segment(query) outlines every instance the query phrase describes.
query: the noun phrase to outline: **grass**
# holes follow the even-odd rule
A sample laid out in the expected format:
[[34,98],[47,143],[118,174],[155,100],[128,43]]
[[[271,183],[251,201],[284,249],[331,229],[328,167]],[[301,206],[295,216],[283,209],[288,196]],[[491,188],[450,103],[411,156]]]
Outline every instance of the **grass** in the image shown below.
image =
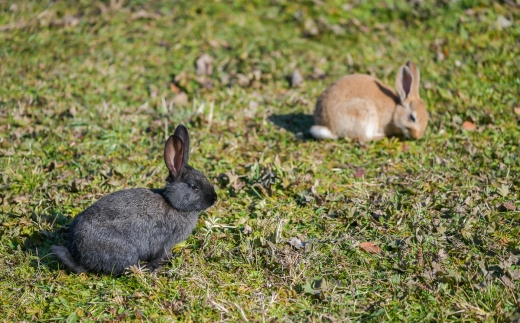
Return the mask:
[[[96,2],[3,1],[0,13],[0,175],[0,321],[124,321],[381,322],[517,322],[520,317],[519,115],[513,112],[520,104],[520,10],[518,1],[297,1],[129,1]],[[91,274],[74,275],[64,270],[48,252],[52,244],[65,244],[71,219],[102,196],[127,187],[162,187],[167,172],[161,157],[165,137],[181,122],[188,125],[192,138],[191,164],[205,173],[216,185],[220,201],[203,215],[190,239],[174,248],[175,259],[153,275],[134,269],[120,278]],[[364,145],[349,140],[315,141],[308,134],[314,102],[327,85],[346,73],[371,73],[392,85],[397,68],[411,58],[422,70],[421,96],[427,101],[431,118],[425,137],[419,141],[382,140]],[[196,75],[195,62],[205,52],[214,58],[212,75]],[[291,88],[287,79],[297,68],[306,80],[300,87]],[[371,254],[363,250],[365,241],[380,247]],[[475,132],[462,129],[464,120],[476,124]]]

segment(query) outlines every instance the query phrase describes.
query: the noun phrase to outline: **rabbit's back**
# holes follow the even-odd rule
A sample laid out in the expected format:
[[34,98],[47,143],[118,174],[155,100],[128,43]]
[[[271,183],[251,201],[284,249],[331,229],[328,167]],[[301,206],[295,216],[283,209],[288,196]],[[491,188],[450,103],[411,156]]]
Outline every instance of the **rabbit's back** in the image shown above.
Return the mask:
[[73,230],[83,231],[93,227],[100,227],[115,228],[122,233],[129,232],[139,232],[144,234],[148,231],[144,229],[154,224],[161,214],[166,213],[170,208],[165,200],[159,192],[141,188],[136,188],[114,192],[104,197],[78,215],[74,220],[72,226]]
[[396,105],[399,99],[395,91],[372,76],[361,74],[354,74],[343,77],[331,85],[322,93],[318,99],[314,115],[315,123],[319,125],[329,126],[333,121],[343,120],[351,117],[351,110],[346,114],[344,109],[342,109],[342,105],[352,100],[357,100],[361,99],[366,102],[371,102],[375,108],[378,116],[379,125],[386,125],[391,123],[393,113]]

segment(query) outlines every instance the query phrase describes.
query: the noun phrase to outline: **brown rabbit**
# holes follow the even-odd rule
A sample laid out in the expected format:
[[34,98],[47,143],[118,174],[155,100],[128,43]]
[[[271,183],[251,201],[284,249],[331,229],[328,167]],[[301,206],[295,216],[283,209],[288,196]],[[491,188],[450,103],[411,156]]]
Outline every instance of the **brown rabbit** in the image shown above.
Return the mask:
[[414,63],[410,61],[405,65],[400,67],[396,77],[396,91],[372,76],[359,74],[345,76],[327,88],[320,96],[317,101],[314,116],[315,125],[309,130],[312,136],[318,139],[335,139],[343,137],[356,138],[363,142],[381,139],[387,136],[404,136],[408,138],[420,139],[423,135],[428,123],[428,115],[424,101],[419,96],[420,72]]

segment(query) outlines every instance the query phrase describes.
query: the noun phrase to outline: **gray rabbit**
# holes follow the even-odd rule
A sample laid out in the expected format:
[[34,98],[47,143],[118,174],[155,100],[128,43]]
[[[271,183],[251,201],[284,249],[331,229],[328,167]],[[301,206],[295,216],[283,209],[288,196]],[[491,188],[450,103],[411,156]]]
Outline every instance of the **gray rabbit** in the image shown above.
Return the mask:
[[165,189],[151,189],[140,188],[124,190],[107,195],[75,217],[71,225],[68,241],[68,247],[53,245],[50,252],[73,272],[78,273],[89,271],[118,275],[123,273],[124,269],[141,261],[147,262],[146,266],[152,270],[171,257],[170,249],[187,238],[195,227],[200,211],[207,209],[217,201],[217,196],[213,186],[202,173],[188,165],[190,142],[187,128],[183,125],[179,125],[172,136],[167,140],[164,151],[164,159],[169,172]]

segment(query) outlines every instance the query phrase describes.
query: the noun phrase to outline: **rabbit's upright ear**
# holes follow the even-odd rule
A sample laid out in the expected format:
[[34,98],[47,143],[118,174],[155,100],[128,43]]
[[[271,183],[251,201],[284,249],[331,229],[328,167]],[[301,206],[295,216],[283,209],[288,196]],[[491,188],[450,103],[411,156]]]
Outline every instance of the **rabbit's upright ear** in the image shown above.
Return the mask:
[[190,144],[189,135],[187,129],[184,125],[180,124],[177,127],[173,135],[169,137],[166,143],[164,151],[164,157],[166,165],[169,170],[171,175],[176,179],[180,174],[184,165],[188,164],[189,156],[189,150]]
[[396,79],[396,84],[395,84],[397,92],[398,93],[402,103],[403,102],[404,102],[406,98],[410,95],[412,88],[412,84],[414,83],[414,79],[410,70],[408,66],[401,66],[397,74]]
[[420,74],[420,72],[418,68],[412,61],[408,61],[406,65],[410,70],[413,78],[413,80],[410,95],[415,97],[419,97]]
[[164,151],[164,157],[165,163],[170,172],[170,173],[173,178],[177,178],[180,174],[183,166],[183,144],[179,137],[173,135],[169,137],[166,143]]
[[176,129],[173,135],[177,137],[182,141],[183,145],[183,158],[182,160],[184,165],[188,164],[190,152],[190,141],[189,134],[187,129],[183,124],[179,124]]

